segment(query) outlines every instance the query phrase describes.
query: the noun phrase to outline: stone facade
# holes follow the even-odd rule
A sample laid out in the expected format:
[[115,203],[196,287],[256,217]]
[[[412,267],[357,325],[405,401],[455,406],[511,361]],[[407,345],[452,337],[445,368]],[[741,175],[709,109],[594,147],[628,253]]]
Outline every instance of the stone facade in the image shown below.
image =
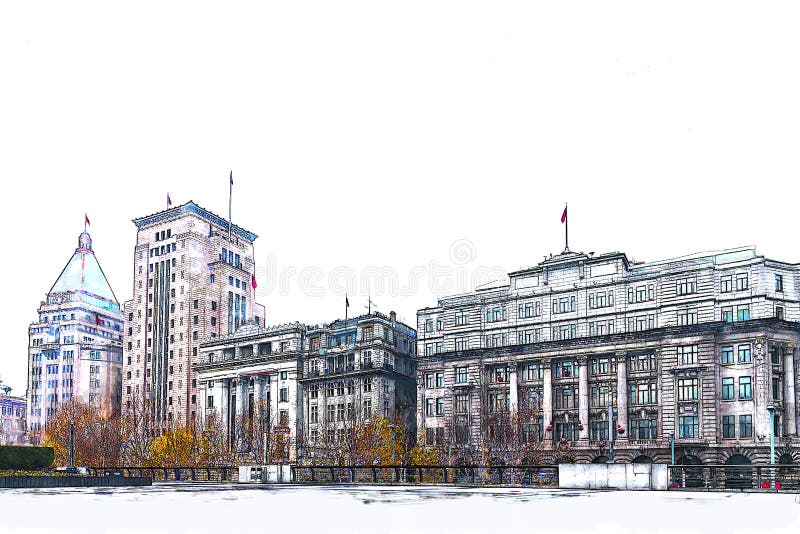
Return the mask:
[[[306,327],[298,323],[264,328],[251,321],[238,329],[234,334],[219,337],[201,344],[199,361],[195,366],[198,383],[198,393],[202,403],[201,415],[204,421],[215,414],[224,426],[227,439],[242,454],[250,453],[257,458],[264,443],[260,436],[248,440],[243,429],[257,427],[271,439],[283,439],[288,446],[281,449],[282,458],[270,458],[272,462],[280,460],[294,461],[296,457],[296,445],[302,411],[301,395],[298,378]],[[267,443],[269,450],[274,452],[274,448]]]
[[[670,461],[670,436],[675,437],[676,461],[723,462],[739,454],[753,461],[768,461],[770,408],[775,410],[775,431],[779,459],[799,461],[798,420],[797,344],[800,337],[798,267],[757,256],[753,249],[737,249],[651,263],[632,263],[621,252],[596,256],[565,251],[532,268],[510,273],[508,285],[439,300],[438,306],[418,311],[419,351],[417,426],[459,455],[471,458],[492,450],[486,420],[499,412],[517,421],[550,461],[565,440],[577,461],[601,461],[609,456],[609,435],[615,435],[616,461]],[[614,413],[609,433],[609,402]]]
[[60,404],[74,400],[89,404],[106,411],[118,411],[120,406],[122,355],[122,319],[118,302],[105,277],[92,249],[92,241],[88,233],[84,232],[79,236],[79,245],[38,310],[38,320],[29,326],[27,413],[27,419],[33,442],[37,442],[48,420],[54,416]]
[[250,320],[263,325],[264,307],[254,302],[253,275],[254,270],[253,245],[256,235],[229,222],[192,202],[135,220],[137,235],[134,257],[133,298],[125,303],[123,310],[125,321],[124,358],[124,409],[135,410],[140,405],[149,415],[155,430],[167,425],[191,423],[199,414],[196,377],[192,366],[198,362],[199,348],[204,341],[235,332],[238,327]]
[[301,397],[305,416],[302,420],[307,456],[325,455],[345,441],[350,433],[378,415],[397,421],[413,436],[416,394],[414,357],[416,345],[416,333],[414,329],[396,320],[394,312],[387,316],[377,312],[372,313],[308,329],[300,383],[305,394]]

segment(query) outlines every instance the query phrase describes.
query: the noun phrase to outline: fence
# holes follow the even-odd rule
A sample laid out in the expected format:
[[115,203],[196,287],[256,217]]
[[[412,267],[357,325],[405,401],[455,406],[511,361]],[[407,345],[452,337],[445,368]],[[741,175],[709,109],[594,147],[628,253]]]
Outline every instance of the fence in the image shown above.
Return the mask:
[[669,489],[710,490],[745,490],[800,491],[800,464],[700,464],[696,465],[668,465],[669,475]]
[[296,483],[319,484],[359,483],[382,484],[417,484],[512,485],[552,487],[558,487],[558,466],[552,465],[497,466],[459,465],[417,466],[400,465],[378,466],[334,466],[312,465],[310,466],[292,466],[291,481]]
[[87,467],[88,475],[101,476],[114,475],[128,477],[151,477],[153,481],[218,482],[238,482],[238,467],[233,466],[209,467],[136,467]]

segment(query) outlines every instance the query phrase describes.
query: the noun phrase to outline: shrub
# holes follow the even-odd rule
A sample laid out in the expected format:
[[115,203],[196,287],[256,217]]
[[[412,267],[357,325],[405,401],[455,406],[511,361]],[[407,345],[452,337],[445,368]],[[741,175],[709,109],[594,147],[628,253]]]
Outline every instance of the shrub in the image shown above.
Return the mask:
[[0,469],[36,469],[48,467],[52,465],[54,458],[54,453],[53,448],[49,447],[15,446],[0,446]]

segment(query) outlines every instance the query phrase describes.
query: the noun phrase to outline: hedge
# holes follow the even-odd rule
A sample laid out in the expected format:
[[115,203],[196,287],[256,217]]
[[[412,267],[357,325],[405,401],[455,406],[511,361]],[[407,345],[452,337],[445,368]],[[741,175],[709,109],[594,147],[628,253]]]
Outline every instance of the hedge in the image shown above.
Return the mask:
[[54,458],[54,452],[52,447],[12,446],[0,446],[0,469],[36,469],[48,467],[52,465]]

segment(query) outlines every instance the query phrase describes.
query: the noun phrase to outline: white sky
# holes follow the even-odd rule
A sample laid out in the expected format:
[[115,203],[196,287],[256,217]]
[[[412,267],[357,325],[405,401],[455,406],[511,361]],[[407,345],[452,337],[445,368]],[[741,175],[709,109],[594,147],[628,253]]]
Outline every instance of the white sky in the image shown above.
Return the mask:
[[[755,243],[760,253],[786,261],[800,261],[796,230],[800,105],[798,8],[795,2],[469,2],[371,2],[159,3],[4,2],[0,6],[0,175],[6,184],[1,222],[7,230],[0,376],[20,394],[25,391],[27,325],[74,249],[86,210],[97,255],[120,301],[130,298],[135,227],[130,219],[164,209],[167,191],[176,204],[191,200],[223,216],[227,214],[227,175],[234,171],[234,221],[258,234],[259,301],[267,306],[267,321],[328,321],[343,314],[343,299],[336,287],[348,271],[359,280],[370,267],[394,269],[398,287],[372,290],[380,311],[394,310],[412,325],[417,308],[434,305],[437,297],[472,288],[484,275],[530,265],[564,248],[560,212],[569,200],[571,250],[622,251],[637,260],[655,260],[705,250]],[[351,286],[351,316],[366,305],[367,283]]]

